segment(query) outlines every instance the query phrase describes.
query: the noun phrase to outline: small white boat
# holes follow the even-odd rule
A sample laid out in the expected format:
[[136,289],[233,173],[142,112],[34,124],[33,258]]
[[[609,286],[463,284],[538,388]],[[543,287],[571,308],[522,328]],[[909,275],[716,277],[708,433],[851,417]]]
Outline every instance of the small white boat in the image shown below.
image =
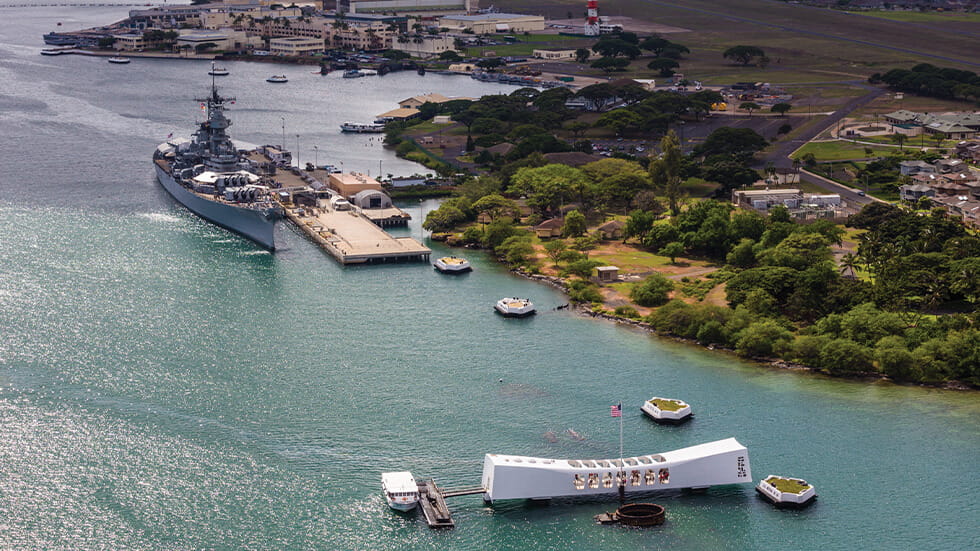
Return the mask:
[[802,508],[811,504],[816,498],[815,488],[804,480],[793,478],[769,475],[756,486],[757,492],[769,501],[778,507],[797,508]]
[[357,69],[346,70],[342,75],[342,78],[358,78],[366,76],[365,73]]
[[433,264],[436,269],[443,273],[456,274],[467,272],[472,270],[470,263],[465,259],[454,256],[448,256],[437,259]]
[[689,420],[693,415],[691,408],[688,404],[680,400],[657,397],[653,397],[645,402],[641,407],[641,410],[655,421],[659,423],[670,424],[678,424]]
[[419,488],[411,473],[407,471],[397,472],[382,473],[382,488],[388,505],[393,509],[401,511],[408,511],[416,507],[419,500]]
[[267,82],[274,83],[284,83],[288,82],[288,78],[284,75],[274,75],[266,79]]
[[380,133],[385,131],[385,123],[362,123],[346,122],[340,125],[342,132],[361,133]]
[[126,64],[130,63],[131,59],[124,57],[111,57],[107,59],[109,63],[118,64]]
[[225,68],[217,67],[212,67],[207,74],[214,76],[226,76],[231,73]]
[[495,305],[495,310],[500,314],[506,317],[525,317],[537,313],[533,304],[529,299],[511,297],[499,299]]

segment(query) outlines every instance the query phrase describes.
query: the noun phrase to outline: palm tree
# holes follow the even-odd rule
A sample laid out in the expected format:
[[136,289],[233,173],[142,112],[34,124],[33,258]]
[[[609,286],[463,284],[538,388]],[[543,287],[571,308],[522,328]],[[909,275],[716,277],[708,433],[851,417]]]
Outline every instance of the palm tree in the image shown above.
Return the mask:
[[859,263],[857,255],[853,253],[847,253],[840,259],[840,272],[841,276],[851,278],[857,278],[856,269]]
[[904,144],[909,137],[904,134],[899,133],[895,133],[890,136],[891,140],[900,146],[900,150],[904,150]]

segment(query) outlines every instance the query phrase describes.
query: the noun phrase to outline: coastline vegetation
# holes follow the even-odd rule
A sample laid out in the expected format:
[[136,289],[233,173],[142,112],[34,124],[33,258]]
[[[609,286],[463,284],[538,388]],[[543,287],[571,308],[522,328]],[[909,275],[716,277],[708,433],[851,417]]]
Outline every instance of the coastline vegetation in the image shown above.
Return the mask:
[[[669,125],[684,118],[701,116],[710,97],[646,91],[629,85],[601,84],[581,89],[575,96],[599,104],[618,98],[623,107],[608,110],[587,126],[564,106],[570,91],[520,89],[508,95],[488,96],[476,101],[423,107],[423,118],[445,113],[465,128],[468,155],[482,174],[463,180],[454,195],[428,214],[423,226],[451,244],[489,249],[507,264],[520,271],[559,278],[572,301],[594,312],[639,321],[660,333],[728,349],[745,358],[786,361],[838,376],[888,378],[901,382],[980,385],[980,335],[976,305],[980,295],[980,239],[940,211],[922,213],[875,202],[847,222],[860,236],[828,220],[797,224],[785,208],[775,207],[766,216],[736,209],[727,202],[688,197],[683,184],[694,179],[713,183],[721,197],[760,178],[748,165],[768,141],[749,129],[720,127],[685,155]],[[588,129],[611,129],[623,135],[662,134],[658,156],[638,159],[625,154],[572,166],[548,159],[554,153],[592,151],[592,143],[581,136]],[[633,280],[600,287],[594,273],[609,254],[625,255],[623,247],[649,259]],[[861,167],[863,178],[889,180],[896,164],[887,159]],[[670,275],[675,266],[698,262],[705,271],[678,279]],[[622,236],[613,238],[597,229],[610,219],[622,222]],[[388,129],[389,141],[397,141],[413,123]],[[539,235],[531,229],[547,220],[550,228]],[[842,250],[845,237],[856,239],[856,248]]]

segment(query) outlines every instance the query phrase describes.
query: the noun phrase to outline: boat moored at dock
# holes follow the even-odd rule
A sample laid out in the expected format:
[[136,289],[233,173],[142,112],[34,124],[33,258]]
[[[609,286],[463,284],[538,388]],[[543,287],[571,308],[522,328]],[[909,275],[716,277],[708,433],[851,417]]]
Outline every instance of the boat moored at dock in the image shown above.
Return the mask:
[[209,75],[216,76],[226,76],[230,74],[229,70],[225,68],[221,67],[212,66],[208,73]]
[[345,122],[340,125],[342,132],[353,133],[380,133],[385,131],[385,124],[377,122],[371,123],[363,123]]
[[393,509],[401,511],[408,511],[413,509],[417,506],[420,494],[419,487],[411,473],[407,471],[394,472],[382,473],[382,488],[388,505]]
[[663,453],[598,460],[554,459],[496,454],[486,454],[482,476],[482,485],[486,490],[483,498],[489,502],[508,499],[546,499],[558,497],[637,493],[673,489],[703,489],[711,486],[748,483],[752,480],[748,452],[735,438],[730,438]]
[[452,274],[459,274],[471,271],[472,268],[469,262],[465,259],[454,256],[448,256],[437,259],[433,264],[434,268],[443,273]]
[[153,157],[157,178],[168,192],[180,203],[202,218],[246,237],[269,250],[275,250],[274,226],[283,211],[272,195],[271,189],[276,187],[275,176],[277,170],[291,164],[291,154],[273,146],[264,146],[251,150],[239,150],[225,132],[232,122],[224,115],[224,102],[232,100],[218,95],[216,87],[212,81],[211,95],[199,100],[207,109],[207,120],[201,124],[190,140],[169,139],[157,147]]
[[689,420],[694,416],[690,405],[680,400],[657,397],[654,397],[644,402],[640,409],[648,416],[656,422],[664,424],[679,424]]
[[272,83],[284,83],[288,82],[287,76],[283,75],[274,75],[266,79],[267,82]]
[[813,503],[817,496],[814,486],[802,479],[769,475],[756,486],[756,491],[765,499],[778,507],[785,508],[803,508]]
[[115,56],[108,58],[107,62],[114,64],[126,64],[130,63],[131,59],[124,57]]
[[506,317],[527,317],[535,314],[536,310],[532,302],[528,299],[512,297],[507,297],[497,301],[494,307],[498,313]]

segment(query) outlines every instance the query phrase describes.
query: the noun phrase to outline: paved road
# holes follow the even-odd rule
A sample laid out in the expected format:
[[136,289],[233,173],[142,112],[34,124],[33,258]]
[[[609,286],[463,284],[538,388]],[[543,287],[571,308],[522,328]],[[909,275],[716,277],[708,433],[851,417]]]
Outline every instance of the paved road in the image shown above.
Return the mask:
[[847,84],[864,88],[868,91],[865,95],[852,99],[833,113],[790,140],[778,143],[774,149],[760,159],[754,168],[763,168],[768,162],[772,162],[777,168],[789,168],[793,165],[789,155],[794,151],[840,121],[852,112],[864,106],[886,92],[883,88],[874,87],[859,81],[849,81]]

